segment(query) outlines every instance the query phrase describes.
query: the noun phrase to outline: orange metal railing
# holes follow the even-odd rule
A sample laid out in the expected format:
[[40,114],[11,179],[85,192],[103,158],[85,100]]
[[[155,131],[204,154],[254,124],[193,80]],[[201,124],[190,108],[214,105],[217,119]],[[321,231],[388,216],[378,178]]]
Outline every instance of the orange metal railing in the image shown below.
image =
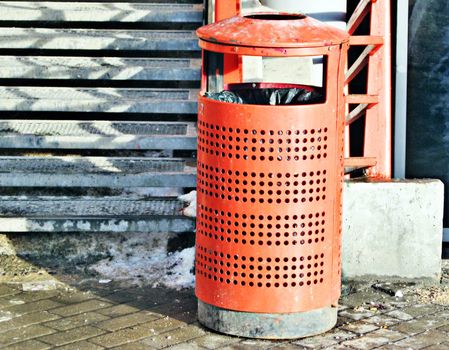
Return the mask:
[[[391,178],[392,170],[392,149],[391,64],[391,7],[390,0],[361,0],[347,23],[347,30],[351,36],[350,46],[365,46],[364,50],[349,68],[346,74],[346,81],[347,87],[356,78],[366,66],[368,70],[366,94],[358,95],[346,95],[346,102],[350,111],[345,118],[348,126],[360,118],[365,116],[364,144],[363,157],[358,159],[359,168],[366,168],[366,174],[371,177],[386,178]],[[370,32],[368,36],[355,34],[360,25],[369,14],[370,16]]]

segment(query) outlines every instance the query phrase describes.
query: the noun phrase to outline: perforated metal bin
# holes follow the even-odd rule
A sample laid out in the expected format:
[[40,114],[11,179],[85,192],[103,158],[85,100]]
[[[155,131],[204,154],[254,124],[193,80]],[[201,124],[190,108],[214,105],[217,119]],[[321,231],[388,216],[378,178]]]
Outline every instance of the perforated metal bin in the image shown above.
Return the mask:
[[[340,251],[341,237],[341,205],[344,170],[344,124],[343,79],[348,38],[344,32],[302,15],[287,15],[260,14],[244,17],[235,17],[200,28],[197,32],[203,52],[203,80],[199,98],[198,135],[198,186],[196,257],[196,294],[199,300],[199,322],[217,331],[241,336],[261,338],[296,338],[325,332],[335,325],[337,317],[337,302],[340,295],[341,263]],[[241,61],[243,55],[269,57],[321,57],[323,61],[323,85],[316,87],[272,82],[250,85],[254,89],[314,89],[322,94],[321,99],[304,103],[296,101],[278,105],[223,102],[206,96],[219,96],[222,91],[236,91],[235,87],[242,86]]]

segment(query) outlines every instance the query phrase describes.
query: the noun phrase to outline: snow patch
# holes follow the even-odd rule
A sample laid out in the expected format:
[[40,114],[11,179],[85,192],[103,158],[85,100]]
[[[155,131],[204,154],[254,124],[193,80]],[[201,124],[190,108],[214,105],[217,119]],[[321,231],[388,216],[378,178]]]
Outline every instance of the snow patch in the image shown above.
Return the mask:
[[194,287],[195,277],[193,273],[195,252],[195,248],[193,247],[171,253],[167,251],[167,245],[169,234],[158,237],[161,240],[149,250],[147,245],[133,244],[130,239],[126,243],[126,249],[111,249],[109,257],[91,265],[89,269],[99,274],[102,279],[122,280],[126,280],[139,285],[152,285],[153,287],[162,286],[178,290]]
[[181,211],[184,216],[195,218],[196,216],[197,191],[191,191],[190,193],[183,195],[182,195],[177,198],[183,202],[184,202],[185,206]]
[[100,231],[107,232],[121,232],[126,231],[127,227],[128,229],[128,225],[127,221],[123,220],[118,221],[120,222],[112,221],[111,220],[106,223],[101,223],[100,226]]
[[194,287],[195,280],[195,276],[193,274],[194,263],[195,253],[195,247],[190,247],[192,248],[187,248],[179,252],[172,253],[171,255],[168,255],[168,265],[167,274],[162,279],[162,284],[170,288],[177,289]]

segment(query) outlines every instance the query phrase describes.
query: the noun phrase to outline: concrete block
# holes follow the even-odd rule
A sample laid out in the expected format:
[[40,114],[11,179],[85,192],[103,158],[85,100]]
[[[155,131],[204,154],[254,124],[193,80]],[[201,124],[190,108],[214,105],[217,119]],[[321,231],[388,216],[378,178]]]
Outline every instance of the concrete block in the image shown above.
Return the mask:
[[350,279],[367,279],[372,278],[406,280],[416,279],[434,281],[439,280],[441,272],[441,258],[442,246],[444,190],[443,183],[438,180],[402,180],[385,182],[350,181],[346,182],[344,191],[342,264],[343,278]]

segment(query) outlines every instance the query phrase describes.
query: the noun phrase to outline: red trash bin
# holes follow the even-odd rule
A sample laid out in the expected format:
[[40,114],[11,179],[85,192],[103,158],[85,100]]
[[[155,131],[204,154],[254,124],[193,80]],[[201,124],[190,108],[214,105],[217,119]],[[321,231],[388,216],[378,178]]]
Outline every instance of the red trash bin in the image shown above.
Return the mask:
[[[203,51],[202,88],[199,94],[196,265],[196,294],[199,300],[198,315],[200,323],[215,330],[234,335],[261,338],[296,338],[325,332],[335,326],[341,283],[341,224],[342,186],[344,174],[344,109],[343,92],[345,61],[349,38],[346,33],[304,15],[258,14],[244,17],[238,16],[205,26],[196,31]],[[242,55],[269,57],[322,57],[324,64],[323,85],[319,87],[274,82],[242,84],[239,60]],[[223,91],[227,91],[235,103],[222,101]],[[264,98],[276,100],[277,106],[261,102]]]

